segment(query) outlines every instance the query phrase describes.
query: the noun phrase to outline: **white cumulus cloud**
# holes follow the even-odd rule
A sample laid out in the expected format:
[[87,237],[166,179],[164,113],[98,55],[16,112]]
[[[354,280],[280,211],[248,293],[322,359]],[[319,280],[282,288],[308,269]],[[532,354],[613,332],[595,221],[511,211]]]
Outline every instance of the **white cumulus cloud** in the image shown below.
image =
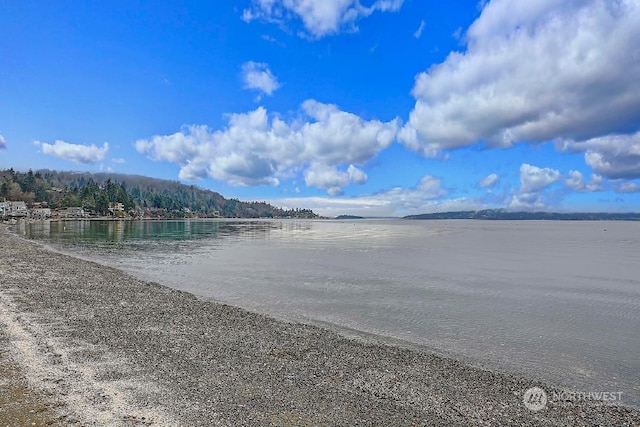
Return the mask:
[[584,177],[582,173],[578,171],[572,170],[568,173],[569,177],[565,180],[566,185],[575,190],[579,190],[584,187]]
[[633,179],[640,178],[640,132],[637,133],[625,135],[621,134],[598,137],[579,142],[568,140],[560,142],[555,146],[561,151],[578,152],[585,152],[585,162],[592,167],[595,172],[611,179]]
[[6,143],[5,139],[3,135],[0,135],[0,150],[5,149],[6,149]]
[[276,115],[270,115],[263,106],[249,112],[229,115],[228,127],[220,130],[212,130],[205,126],[187,125],[180,131],[170,135],[159,135],[134,142],[136,149],[154,160],[172,162],[181,166],[179,178],[191,180],[208,176],[235,185],[279,185],[279,178],[302,172],[308,185],[326,189],[332,194],[339,194],[348,183],[364,183],[367,178],[366,173],[355,165],[362,165],[374,157],[393,142],[398,128],[398,118],[388,122],[368,120],[341,110],[336,105],[320,103],[314,100],[307,100],[302,105],[299,119],[286,121]]
[[307,34],[315,38],[320,38],[332,34],[336,34],[344,30],[349,31],[357,31],[357,21],[370,15],[377,11],[384,12],[394,12],[401,8],[403,0],[377,0],[368,6],[364,5],[358,0],[253,0],[251,6],[243,11],[242,18],[246,23],[257,19],[282,25],[293,19],[301,20]]
[[61,140],[56,140],[54,144],[50,144],[45,142],[35,141],[36,144],[41,146],[43,153],[76,163],[89,164],[100,162],[104,159],[109,149],[109,145],[106,141],[101,147],[96,146],[95,144],[87,145],[68,143]]
[[525,210],[542,209],[546,207],[544,196],[544,191],[547,187],[561,179],[561,175],[559,171],[549,168],[540,168],[526,163],[521,165],[519,172],[520,180],[520,187],[518,192],[514,194],[510,203],[509,208],[516,210],[521,209]]
[[466,52],[451,52],[445,61],[418,75],[412,92],[417,101],[408,122],[399,134],[400,139],[410,148],[427,156],[435,156],[440,151],[483,142],[490,146],[509,146],[517,142],[542,142],[557,139],[583,140],[637,129],[640,122],[640,20],[640,3],[636,0],[552,0],[536,1],[492,0],[486,4],[479,18],[471,25],[466,34]]
[[441,180],[435,176],[429,175],[424,175],[416,186],[411,188],[396,187],[377,193],[372,197],[384,201],[393,206],[396,212],[403,215],[433,211],[433,206],[437,203],[434,201],[441,198],[448,193],[442,186]]
[[540,168],[526,163],[521,165],[520,170],[520,174],[521,190],[525,192],[537,192],[560,179],[560,172],[550,168]]
[[367,181],[367,176],[365,172],[351,164],[348,167],[345,171],[341,171],[334,167],[322,164],[313,164],[304,171],[304,177],[306,185],[321,188],[326,188],[329,195],[334,196],[343,194],[343,188],[352,183],[362,184]]
[[266,63],[260,63],[249,61],[242,65],[242,76],[245,88],[257,90],[267,95],[272,95],[272,93],[280,87],[280,85],[277,79],[273,74]]
[[584,178],[584,175],[579,171],[574,170],[570,170],[567,179],[565,180],[565,184],[572,189],[576,191],[583,192],[587,192],[604,191],[603,182],[603,176],[595,174],[591,174],[591,180],[587,183]]
[[616,192],[621,193],[640,193],[640,186],[638,183],[634,182],[625,182],[616,187]]
[[499,179],[499,178],[498,174],[492,173],[483,179],[479,182],[479,186],[483,188],[491,187],[495,186]]
[[331,217],[346,214],[366,216],[401,216],[424,213],[482,209],[486,207],[481,201],[465,198],[457,198],[449,199],[445,198],[447,192],[443,187],[440,179],[431,175],[427,175],[422,177],[416,186],[409,188],[396,187],[373,194],[353,197],[301,197],[273,199],[269,201],[275,205],[286,207],[304,207],[309,208],[322,215]]

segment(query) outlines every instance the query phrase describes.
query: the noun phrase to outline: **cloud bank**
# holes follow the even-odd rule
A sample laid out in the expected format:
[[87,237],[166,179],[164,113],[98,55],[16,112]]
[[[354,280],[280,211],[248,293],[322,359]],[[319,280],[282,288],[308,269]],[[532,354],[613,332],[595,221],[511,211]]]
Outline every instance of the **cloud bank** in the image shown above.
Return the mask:
[[325,189],[331,194],[340,194],[343,188],[351,183],[364,183],[368,176],[356,165],[362,165],[373,158],[394,141],[398,126],[398,118],[388,122],[365,120],[351,113],[342,111],[335,105],[321,103],[314,100],[307,100],[302,104],[299,118],[287,122],[276,115],[270,116],[263,106],[249,112],[230,115],[228,125],[225,129],[214,131],[205,126],[190,125],[171,135],[160,135],[136,141],[135,148],[153,160],[174,162],[181,167],[179,177],[186,180],[210,177],[235,185],[278,185],[281,177],[289,177],[301,171],[308,185]]
[[246,22],[258,20],[284,25],[290,20],[299,19],[302,23],[307,35],[315,38],[319,38],[344,31],[354,32],[358,30],[357,23],[360,19],[365,18],[376,12],[394,12],[400,10],[404,0],[377,0],[369,6],[365,6],[358,0],[253,0],[251,6],[243,11],[242,19]]
[[270,202],[276,205],[286,207],[294,207],[305,206],[322,215],[331,217],[346,214],[366,216],[401,216],[431,212],[439,212],[482,209],[486,207],[482,201],[466,198],[460,198],[442,199],[448,192],[442,186],[441,179],[431,175],[424,175],[415,187],[407,188],[395,187],[375,194],[346,198],[324,197],[303,197],[271,199]]
[[43,153],[49,155],[80,164],[91,164],[103,161],[109,149],[109,145],[106,141],[101,148],[94,144],[90,145],[73,144],[60,140],[56,140],[54,144],[50,144],[43,142],[35,141],[36,144],[41,146]]
[[[640,3],[635,0],[549,0],[532,2],[501,0],[493,0],[485,6],[479,18],[471,25],[466,34],[467,48],[465,52],[452,52],[445,61],[418,75],[412,93],[416,100],[408,122],[398,135],[406,146],[426,156],[436,156],[440,150],[453,149],[482,142],[491,147],[506,147],[518,142],[543,142],[551,140],[581,141],[637,131],[640,123],[640,28]],[[636,176],[640,167],[616,164],[628,162],[620,158],[610,161],[618,141],[609,139],[606,148],[592,149],[587,161],[597,172],[607,176]]]

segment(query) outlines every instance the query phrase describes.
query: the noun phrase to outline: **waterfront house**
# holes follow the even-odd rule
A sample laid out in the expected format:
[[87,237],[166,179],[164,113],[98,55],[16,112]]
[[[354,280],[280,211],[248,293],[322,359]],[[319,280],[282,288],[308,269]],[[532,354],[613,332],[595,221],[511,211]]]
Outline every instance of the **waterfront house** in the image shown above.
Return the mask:
[[51,217],[51,209],[49,208],[38,207],[31,210],[31,216],[32,218],[41,219],[46,219]]
[[85,211],[82,207],[69,207],[65,209],[64,209],[60,212],[60,216],[64,218],[83,218],[87,216],[86,212]]
[[109,211],[111,215],[116,215],[117,212],[123,212],[125,211],[123,203],[117,202],[115,203],[109,203],[109,206],[108,211]]
[[5,217],[17,218],[24,217],[28,217],[28,210],[25,202],[21,201],[7,201],[2,203],[1,211],[0,216]]

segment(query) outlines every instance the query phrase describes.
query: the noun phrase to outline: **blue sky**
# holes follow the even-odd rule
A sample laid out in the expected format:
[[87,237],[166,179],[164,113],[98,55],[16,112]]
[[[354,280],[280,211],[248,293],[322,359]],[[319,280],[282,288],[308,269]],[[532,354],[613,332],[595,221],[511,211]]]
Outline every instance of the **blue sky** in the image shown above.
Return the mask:
[[247,0],[232,2],[166,2],[4,1],[0,5],[0,167],[134,173],[191,183],[245,200],[266,200],[285,207],[309,207],[322,214],[401,215],[426,212],[504,207],[515,210],[591,211],[640,211],[640,3],[636,0],[549,0],[530,2],[507,0],[442,2],[426,0]]

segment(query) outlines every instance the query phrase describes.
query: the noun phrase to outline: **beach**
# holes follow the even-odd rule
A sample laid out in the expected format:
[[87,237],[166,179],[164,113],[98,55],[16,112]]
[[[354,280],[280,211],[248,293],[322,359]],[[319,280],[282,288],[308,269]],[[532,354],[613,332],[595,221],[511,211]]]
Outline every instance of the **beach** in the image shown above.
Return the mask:
[[608,425],[631,426],[640,424],[639,411],[594,400],[550,400],[540,411],[531,411],[523,403],[524,392],[533,386],[542,387],[550,397],[559,390],[534,378],[523,378],[484,369],[414,347],[386,343],[373,337],[346,336],[336,331],[299,323],[285,322],[227,305],[199,299],[190,294],[136,278],[118,270],[48,250],[43,246],[9,234],[5,228],[0,226],[0,340],[4,349],[0,354],[2,394],[12,393],[23,397],[10,404],[0,400],[0,425],[9,425],[171,425],[272,426],[373,425],[533,425]]

